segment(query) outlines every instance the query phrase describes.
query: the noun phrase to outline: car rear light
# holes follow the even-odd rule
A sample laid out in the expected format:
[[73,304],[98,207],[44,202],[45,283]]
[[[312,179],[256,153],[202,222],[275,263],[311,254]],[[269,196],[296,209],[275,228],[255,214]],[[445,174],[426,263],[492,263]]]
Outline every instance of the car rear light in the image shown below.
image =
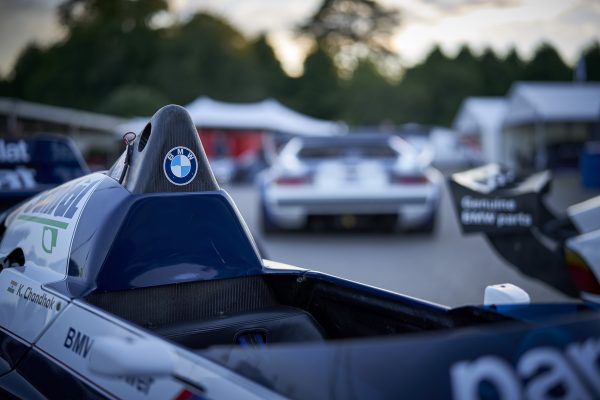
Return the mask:
[[310,176],[283,176],[276,179],[275,182],[276,185],[285,186],[294,186],[306,184],[310,183]]
[[595,294],[600,294],[600,285],[594,273],[590,268],[585,260],[572,250],[567,249],[565,254],[567,267],[569,273],[575,285],[580,291]]
[[393,183],[402,184],[425,184],[429,182],[428,178],[424,175],[392,175],[392,181]]

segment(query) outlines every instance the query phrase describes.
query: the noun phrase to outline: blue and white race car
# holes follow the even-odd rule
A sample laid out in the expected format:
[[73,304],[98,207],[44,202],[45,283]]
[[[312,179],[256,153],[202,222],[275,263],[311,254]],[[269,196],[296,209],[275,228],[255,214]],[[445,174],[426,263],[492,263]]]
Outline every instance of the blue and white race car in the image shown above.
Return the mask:
[[149,399],[296,399],[402,398],[439,399],[600,398],[600,314],[595,304],[583,302],[553,305],[528,305],[526,294],[509,284],[489,288],[485,305],[452,309],[316,272],[262,259],[246,226],[230,197],[217,186],[189,114],[179,106],[166,106],[159,111],[108,172],[88,175],[37,195],[1,216],[0,327],[0,398],[88,399],[93,398]]

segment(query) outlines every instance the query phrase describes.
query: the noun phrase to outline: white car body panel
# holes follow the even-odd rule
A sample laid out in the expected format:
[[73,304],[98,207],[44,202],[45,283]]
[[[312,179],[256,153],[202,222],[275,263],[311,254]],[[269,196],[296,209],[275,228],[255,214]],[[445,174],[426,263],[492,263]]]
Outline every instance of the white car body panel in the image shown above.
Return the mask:
[[[95,173],[75,180],[49,191],[36,196],[19,208],[6,232],[5,236],[11,238],[24,236],[26,240],[19,240],[18,245],[27,256],[28,266],[46,268],[61,274],[66,274],[68,263],[66,255],[70,254],[71,241],[82,211],[94,190],[101,181],[108,178],[105,174]],[[9,254],[16,246],[11,240],[3,240],[0,249],[0,254]]]
[[33,343],[68,303],[67,299],[45,290],[41,286],[38,280],[30,278],[21,272],[22,268],[9,268],[0,275],[0,319],[4,328],[14,335],[29,343]]
[[597,196],[583,202],[571,206],[567,209],[567,213],[570,219],[581,233],[588,233],[600,229],[600,196]]
[[600,279],[600,229],[580,235],[576,236],[567,240],[566,244],[566,248],[573,250],[586,261],[587,266],[589,267],[597,279]]
[[[62,280],[67,272],[68,259],[66,255],[70,253],[73,235],[85,204],[99,183],[108,177],[102,174],[91,174],[35,197],[29,201],[12,216],[13,220],[4,236],[20,238],[19,246],[26,255],[27,267],[15,267],[4,269],[0,275],[0,319],[3,323],[3,327],[16,336],[29,343],[33,343],[45,329],[64,308],[69,300],[45,289],[43,284]],[[3,240],[0,254],[9,254],[17,246],[10,240]]]

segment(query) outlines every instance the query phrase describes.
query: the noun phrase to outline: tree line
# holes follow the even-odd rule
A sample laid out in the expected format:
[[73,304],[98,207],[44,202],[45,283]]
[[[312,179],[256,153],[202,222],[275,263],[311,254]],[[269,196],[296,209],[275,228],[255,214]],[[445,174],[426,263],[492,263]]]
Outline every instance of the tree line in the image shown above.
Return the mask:
[[[514,49],[501,57],[489,48],[476,55],[466,45],[454,56],[447,55],[438,47],[433,48],[421,63],[401,70],[399,75],[386,72],[386,65],[398,65],[398,57],[385,46],[393,26],[401,22],[397,11],[384,8],[372,0],[326,0],[309,21],[298,29],[298,33],[311,36],[315,45],[304,61],[303,75],[293,78],[286,74],[264,35],[251,40],[222,18],[204,13],[197,14],[185,21],[159,27],[156,20],[168,14],[166,0],[125,1],[115,0],[68,0],[59,7],[60,19],[67,33],[64,39],[47,47],[30,44],[20,55],[12,72],[0,80],[0,95],[33,101],[125,116],[149,115],[166,103],[186,104],[202,95],[225,101],[237,102],[256,101],[270,96],[301,112],[319,118],[343,120],[353,125],[401,124],[410,122],[449,125],[462,101],[466,96],[503,96],[515,80],[556,81],[572,81],[575,67],[567,65],[551,44],[541,44],[530,60],[524,60]],[[596,41],[584,51],[588,80],[600,81],[600,44]],[[349,13],[348,26],[333,25],[336,13]],[[368,27],[358,32],[349,31],[349,26]]]

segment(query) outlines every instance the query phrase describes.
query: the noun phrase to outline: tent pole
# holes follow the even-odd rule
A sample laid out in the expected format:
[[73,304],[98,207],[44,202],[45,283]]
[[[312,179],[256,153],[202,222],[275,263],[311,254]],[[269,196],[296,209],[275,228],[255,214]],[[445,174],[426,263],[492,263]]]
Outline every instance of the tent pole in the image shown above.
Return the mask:
[[547,162],[546,133],[546,128],[544,122],[538,118],[535,125],[535,157],[534,161],[536,170],[542,170],[547,168]]

